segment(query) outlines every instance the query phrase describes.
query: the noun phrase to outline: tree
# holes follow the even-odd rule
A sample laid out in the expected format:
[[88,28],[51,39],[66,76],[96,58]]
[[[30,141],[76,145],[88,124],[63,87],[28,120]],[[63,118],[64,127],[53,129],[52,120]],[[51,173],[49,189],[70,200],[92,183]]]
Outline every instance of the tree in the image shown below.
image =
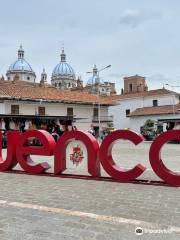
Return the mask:
[[146,120],[146,121],[144,125],[144,128],[153,128],[154,126],[155,121],[151,119],[150,119]]

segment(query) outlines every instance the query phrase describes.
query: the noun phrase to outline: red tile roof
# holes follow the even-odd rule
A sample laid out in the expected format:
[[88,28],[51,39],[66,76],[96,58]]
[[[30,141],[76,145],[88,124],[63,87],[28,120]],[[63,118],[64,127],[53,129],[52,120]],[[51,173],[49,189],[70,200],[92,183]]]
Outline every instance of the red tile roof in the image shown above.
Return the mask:
[[180,95],[180,93],[174,92],[164,88],[160,89],[145,91],[136,93],[132,93],[117,95],[111,97],[112,100],[122,101],[121,100],[136,98],[139,97],[150,97],[166,95],[174,94],[176,95]]
[[150,107],[138,108],[134,111],[129,114],[128,117],[134,117],[150,115],[154,115],[171,114],[175,113],[176,114],[180,114],[180,104],[178,104],[174,106],[172,105],[160,106],[154,107]]
[[108,105],[112,105],[114,103],[113,102],[110,97],[99,97],[96,95],[91,94],[84,92],[77,91],[63,90],[56,89],[56,88],[50,85],[46,85],[42,86],[41,87],[39,83],[30,83],[22,81],[11,81],[5,80],[7,81],[0,81],[0,98],[12,98],[24,100],[40,100],[56,102],[68,102],[90,104],[96,104],[100,102],[100,104]]

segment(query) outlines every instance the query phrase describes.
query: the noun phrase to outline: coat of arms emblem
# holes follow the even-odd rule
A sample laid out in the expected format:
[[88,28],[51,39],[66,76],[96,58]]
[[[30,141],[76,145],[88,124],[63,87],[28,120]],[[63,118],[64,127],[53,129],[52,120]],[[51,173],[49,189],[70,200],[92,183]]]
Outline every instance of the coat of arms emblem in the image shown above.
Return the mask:
[[75,146],[77,147],[73,147],[73,152],[74,153],[70,154],[70,159],[73,163],[74,164],[77,166],[81,163],[84,157],[83,154],[83,152],[79,145]]

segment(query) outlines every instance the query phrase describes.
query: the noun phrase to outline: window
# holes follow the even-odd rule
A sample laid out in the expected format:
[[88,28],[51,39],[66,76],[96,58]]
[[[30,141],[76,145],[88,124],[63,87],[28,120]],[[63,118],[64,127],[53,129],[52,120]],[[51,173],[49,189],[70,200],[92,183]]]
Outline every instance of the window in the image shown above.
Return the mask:
[[45,115],[45,107],[38,107],[38,115]]
[[27,80],[30,80],[30,77],[27,77]]
[[67,108],[67,116],[73,116],[73,108]]
[[153,105],[154,107],[158,106],[158,100],[153,100]]
[[129,92],[132,92],[133,88],[132,84],[129,84]]
[[126,115],[127,117],[130,113],[130,109],[126,109]]
[[19,105],[11,105],[11,114],[18,115],[19,113]]
[[94,117],[98,117],[98,108],[94,108],[93,111],[93,115]]

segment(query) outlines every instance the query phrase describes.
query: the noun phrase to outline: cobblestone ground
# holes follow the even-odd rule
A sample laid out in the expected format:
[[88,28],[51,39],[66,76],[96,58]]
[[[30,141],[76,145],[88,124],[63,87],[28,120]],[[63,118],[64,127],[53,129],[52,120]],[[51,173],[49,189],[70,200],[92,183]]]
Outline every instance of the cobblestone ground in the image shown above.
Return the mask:
[[[180,189],[173,187],[111,182],[88,180],[56,178],[56,177],[23,175],[11,173],[0,173],[0,240],[33,240],[60,239],[74,240],[78,239],[82,240],[89,239],[105,240],[151,239],[180,239]],[[113,155],[119,165],[129,168],[136,163],[142,163],[147,167],[147,171],[139,178],[153,180],[159,180],[152,171],[148,161],[148,151],[151,143],[144,143],[136,147],[127,142],[118,142],[113,149]],[[163,149],[162,157],[168,167],[175,171],[180,171],[180,153],[179,149],[180,145],[168,144]],[[76,168],[69,160],[67,173],[72,173],[87,174],[85,158],[81,165]],[[144,232],[142,235],[135,235],[135,229],[140,226]],[[53,159],[48,157],[46,159],[53,167]],[[71,149],[68,149],[67,157],[71,153]],[[37,157],[40,162],[42,157]],[[106,175],[102,170],[102,175]],[[85,149],[83,154],[86,155]]]

